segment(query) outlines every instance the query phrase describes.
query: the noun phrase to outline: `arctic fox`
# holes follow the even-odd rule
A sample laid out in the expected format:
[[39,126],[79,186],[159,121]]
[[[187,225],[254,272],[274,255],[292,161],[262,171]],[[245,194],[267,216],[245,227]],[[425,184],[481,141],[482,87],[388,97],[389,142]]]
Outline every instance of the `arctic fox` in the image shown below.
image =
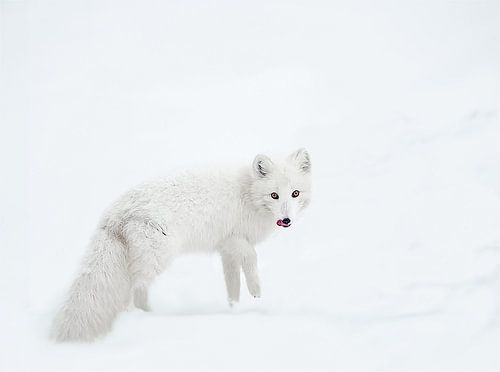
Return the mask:
[[264,155],[256,155],[252,165],[233,171],[190,173],[145,184],[129,191],[111,206],[100,222],[88,249],[79,275],[71,286],[67,299],[55,318],[53,326],[53,337],[59,341],[90,341],[109,331],[117,314],[132,304],[145,311],[149,310],[147,290],[153,279],[164,270],[175,256],[195,251],[216,251],[221,255],[229,305],[238,302],[240,291],[240,270],[244,273],[250,294],[258,298],[261,292],[257,270],[257,257],[254,246],[268,236],[274,229],[291,227],[298,214],[310,203],[311,163],[308,151],[300,148],[279,164]]

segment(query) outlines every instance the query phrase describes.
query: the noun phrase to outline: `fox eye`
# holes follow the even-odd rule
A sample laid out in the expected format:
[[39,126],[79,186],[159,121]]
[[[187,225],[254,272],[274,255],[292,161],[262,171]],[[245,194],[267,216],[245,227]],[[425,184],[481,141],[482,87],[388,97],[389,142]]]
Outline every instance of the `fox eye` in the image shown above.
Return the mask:
[[275,192],[273,192],[272,194],[271,192],[271,197],[274,199],[279,199],[279,195]]
[[298,190],[294,190],[292,193],[292,197],[295,198],[299,196],[300,192]]

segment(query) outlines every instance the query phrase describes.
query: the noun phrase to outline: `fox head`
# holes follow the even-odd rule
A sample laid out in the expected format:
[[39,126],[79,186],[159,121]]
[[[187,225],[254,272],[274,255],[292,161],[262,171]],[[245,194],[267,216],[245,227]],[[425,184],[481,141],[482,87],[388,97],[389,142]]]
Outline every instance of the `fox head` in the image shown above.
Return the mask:
[[305,149],[301,148],[290,155],[281,163],[274,163],[268,156],[260,154],[256,156],[253,162],[253,179],[251,191],[253,202],[257,208],[263,209],[270,213],[274,216],[277,225],[283,227],[289,227],[304,208],[307,207],[310,201],[311,175],[311,162],[309,154]]

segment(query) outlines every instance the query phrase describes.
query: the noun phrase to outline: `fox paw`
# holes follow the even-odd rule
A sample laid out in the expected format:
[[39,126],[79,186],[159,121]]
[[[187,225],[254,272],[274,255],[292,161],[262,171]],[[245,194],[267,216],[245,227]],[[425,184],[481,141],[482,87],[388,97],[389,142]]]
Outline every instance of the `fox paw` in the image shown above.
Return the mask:
[[251,295],[255,298],[260,298],[261,296],[261,292],[260,285],[256,284],[256,285],[251,286],[248,288]]

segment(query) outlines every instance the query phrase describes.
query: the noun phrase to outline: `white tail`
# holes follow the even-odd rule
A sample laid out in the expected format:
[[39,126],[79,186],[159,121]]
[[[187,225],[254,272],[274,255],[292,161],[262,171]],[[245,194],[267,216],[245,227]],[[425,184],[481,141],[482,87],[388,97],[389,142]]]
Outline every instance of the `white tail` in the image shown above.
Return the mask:
[[127,265],[125,248],[116,235],[103,227],[96,232],[86,257],[80,274],[71,286],[67,300],[55,318],[52,334],[57,341],[91,341],[100,335],[104,334],[110,330],[117,313],[121,311],[127,306],[130,299],[130,280]]

